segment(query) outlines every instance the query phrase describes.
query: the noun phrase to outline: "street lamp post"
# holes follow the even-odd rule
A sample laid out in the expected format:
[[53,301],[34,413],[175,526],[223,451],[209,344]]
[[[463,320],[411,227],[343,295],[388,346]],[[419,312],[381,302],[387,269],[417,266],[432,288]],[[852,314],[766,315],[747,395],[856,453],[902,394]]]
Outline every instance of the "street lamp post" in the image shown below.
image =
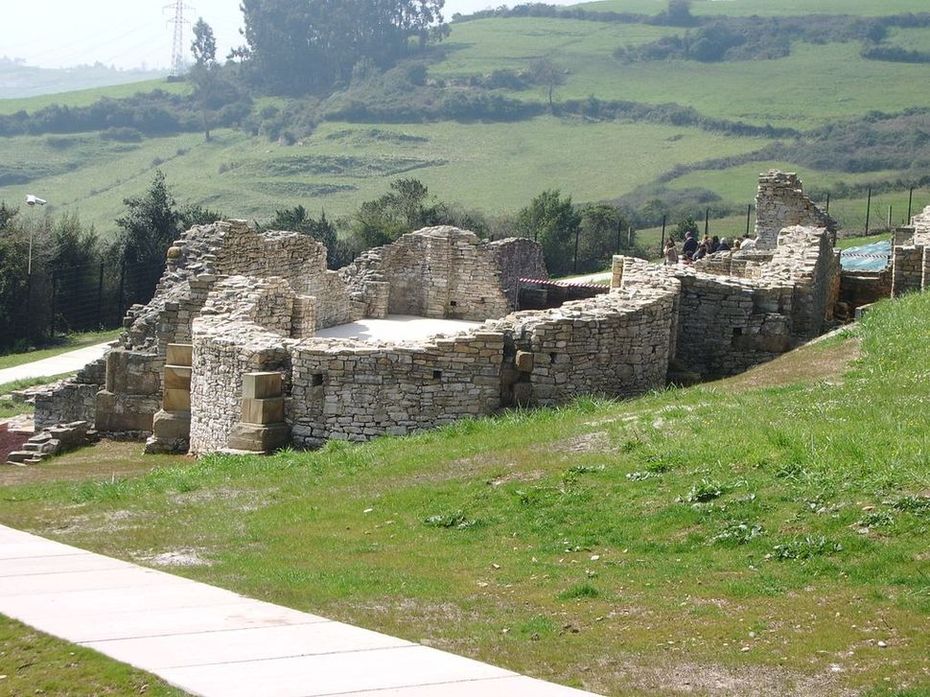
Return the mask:
[[[34,226],[30,226],[30,232],[27,267],[27,276],[31,278],[31,267],[34,232]],[[34,208],[36,206],[43,206],[47,204],[47,201],[32,194],[26,196],[25,201],[27,205]]]

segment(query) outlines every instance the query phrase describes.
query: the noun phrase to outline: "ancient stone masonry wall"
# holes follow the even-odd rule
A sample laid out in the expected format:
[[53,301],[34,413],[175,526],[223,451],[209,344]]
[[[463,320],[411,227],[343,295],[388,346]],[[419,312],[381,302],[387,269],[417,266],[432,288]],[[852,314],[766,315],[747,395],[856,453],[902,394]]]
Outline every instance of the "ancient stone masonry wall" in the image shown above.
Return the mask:
[[793,338],[814,338],[824,331],[825,325],[833,320],[834,308],[838,300],[841,268],[839,252],[834,252],[832,237],[827,229],[796,226],[782,230],[779,235],[776,249],[770,262],[763,266],[760,278],[779,285],[791,285],[794,289],[791,332]]
[[675,323],[675,304],[678,292],[677,282],[671,280],[666,287],[614,292],[585,300],[566,303],[562,307],[542,312],[519,312],[487,325],[491,330],[503,332],[506,345],[502,397],[505,407],[515,404],[548,406],[563,404],[583,394],[595,394],[613,397],[631,397],[664,385],[669,363],[669,355]]
[[191,392],[191,416],[190,445],[192,453],[204,453],[225,449],[234,426],[240,419],[242,376],[250,372],[279,370],[286,374],[289,369],[288,341],[294,322],[294,302],[296,295],[287,280],[280,278],[258,279],[240,276],[234,276],[219,283],[194,323]]
[[96,414],[96,396],[106,381],[106,360],[102,358],[88,364],[77,373],[75,377],[62,383],[53,390],[37,393],[35,397],[35,425],[37,430],[48,428],[59,424],[80,421],[93,422]]
[[923,290],[927,288],[930,281],[930,213],[929,206],[920,213],[912,217],[909,226],[897,230],[893,241],[892,260],[892,296],[899,296],[908,292]]
[[677,311],[677,335],[673,357],[679,370],[690,372],[708,378],[736,374],[751,366],[771,359],[789,349],[792,343],[791,322],[793,287],[767,281],[732,278],[702,273],[684,266],[670,267],[657,267],[640,260],[624,257],[615,257],[615,263],[623,264],[622,287],[628,290],[643,290],[655,287],[670,277],[676,278],[682,286]]
[[819,228],[826,228],[832,240],[836,240],[837,222],[817,207],[804,193],[802,183],[796,174],[771,170],[760,175],[756,200],[756,218],[755,233],[758,238],[758,245],[762,248],[775,248],[779,234],[784,227],[803,226]]
[[388,313],[440,318],[479,320],[503,316],[514,309],[519,277],[525,274],[545,274],[539,245],[529,241],[504,240],[496,243],[484,243],[473,233],[446,226],[423,229],[403,236],[393,244],[367,251],[341,272],[348,286],[350,298],[365,308],[366,316],[378,317]]
[[500,406],[500,376],[504,337],[498,332],[477,331],[468,335],[409,346],[387,345],[320,339],[301,342],[292,347],[291,392],[287,410],[294,443],[303,447],[316,446],[328,439],[362,441],[381,435],[402,435],[450,423],[458,419],[490,414]]

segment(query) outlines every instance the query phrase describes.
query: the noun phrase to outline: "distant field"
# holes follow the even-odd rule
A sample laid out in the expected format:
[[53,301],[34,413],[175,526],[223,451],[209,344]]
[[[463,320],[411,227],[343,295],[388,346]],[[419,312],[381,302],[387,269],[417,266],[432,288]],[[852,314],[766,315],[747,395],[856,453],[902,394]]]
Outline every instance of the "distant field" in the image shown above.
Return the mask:
[[[693,0],[690,11],[695,15],[770,16],[801,15],[810,14],[846,14],[866,16],[875,16],[911,12],[924,12],[929,10],[925,0]],[[582,7],[592,10],[657,14],[667,7],[667,0],[605,0],[601,2],[585,3]]]
[[[681,32],[671,28],[553,19],[484,19],[455,26],[450,42],[456,47],[445,60],[430,70],[437,77],[488,73],[495,68],[525,69],[532,60],[545,55],[567,70],[567,83],[555,90],[556,100],[583,99],[593,95],[601,99],[631,100],[653,104],[676,102],[713,117],[802,129],[812,128],[839,119],[847,119],[872,110],[895,111],[909,106],[930,107],[930,92],[915,89],[926,76],[926,65],[863,60],[858,43],[818,45],[796,43],[790,56],[782,59],[709,63],[677,60],[622,64],[611,55],[621,45],[641,43],[665,34]],[[544,87],[506,93],[515,98],[539,101],[546,99]],[[911,31],[911,36],[930,42],[930,29]]]
[[0,99],[0,114],[11,114],[21,110],[32,112],[52,104],[66,105],[72,107],[87,106],[103,97],[116,98],[128,97],[140,92],[148,92],[158,89],[172,93],[185,94],[191,89],[187,83],[169,82],[159,79],[105,87],[72,91],[26,98],[12,99]]
[[[345,214],[385,192],[391,180],[403,175],[420,178],[439,198],[489,212],[516,210],[545,188],[559,188],[579,202],[611,198],[655,177],[674,164],[754,151],[767,141],[753,138],[730,138],[693,129],[648,124],[592,123],[546,117],[512,124],[408,124],[377,128],[361,125],[326,123],[302,144],[287,147],[232,131],[218,131],[210,144],[198,134],[147,140],[140,144],[104,145],[91,136],[74,147],[97,151],[83,153],[85,166],[1,190],[0,195],[16,202],[32,191],[50,200],[50,212],[75,211],[105,234],[123,209],[122,199],[146,190],[157,162],[181,201],[201,203],[231,216],[269,218],[275,209],[302,204],[315,212],[323,207],[330,216]],[[46,137],[0,138],[0,162],[41,162],[47,159],[68,164],[68,155],[53,148]]]

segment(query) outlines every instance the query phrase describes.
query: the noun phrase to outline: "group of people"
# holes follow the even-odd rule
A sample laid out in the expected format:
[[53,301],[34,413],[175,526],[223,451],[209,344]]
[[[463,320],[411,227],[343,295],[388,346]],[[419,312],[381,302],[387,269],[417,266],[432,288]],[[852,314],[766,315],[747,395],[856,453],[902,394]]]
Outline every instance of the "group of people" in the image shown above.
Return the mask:
[[687,231],[680,256],[676,248],[675,240],[670,239],[665,243],[664,255],[666,265],[674,265],[682,261],[689,263],[719,252],[739,250],[747,250],[755,248],[756,240],[747,234],[742,238],[736,237],[732,244],[727,238],[722,238],[705,234],[703,240],[699,243],[694,232]]

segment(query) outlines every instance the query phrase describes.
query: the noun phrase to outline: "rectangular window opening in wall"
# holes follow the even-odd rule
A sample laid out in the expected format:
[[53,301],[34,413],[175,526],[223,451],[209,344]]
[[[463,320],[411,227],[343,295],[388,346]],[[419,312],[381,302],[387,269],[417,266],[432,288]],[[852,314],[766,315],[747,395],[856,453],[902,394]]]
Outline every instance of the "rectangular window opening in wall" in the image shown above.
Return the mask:
[[557,354],[556,352],[552,352],[548,355],[550,355],[550,361],[551,363],[555,363],[557,358]]
[[450,302],[450,306],[454,308],[455,307],[457,307],[457,301],[453,300],[451,301]]
[[733,337],[742,336],[743,332],[743,328],[737,327],[733,329]]
[[441,380],[442,376],[442,371],[440,370],[433,370],[432,375],[434,380]]
[[324,381],[324,377],[323,373],[313,373],[310,380],[311,386],[322,386]]

